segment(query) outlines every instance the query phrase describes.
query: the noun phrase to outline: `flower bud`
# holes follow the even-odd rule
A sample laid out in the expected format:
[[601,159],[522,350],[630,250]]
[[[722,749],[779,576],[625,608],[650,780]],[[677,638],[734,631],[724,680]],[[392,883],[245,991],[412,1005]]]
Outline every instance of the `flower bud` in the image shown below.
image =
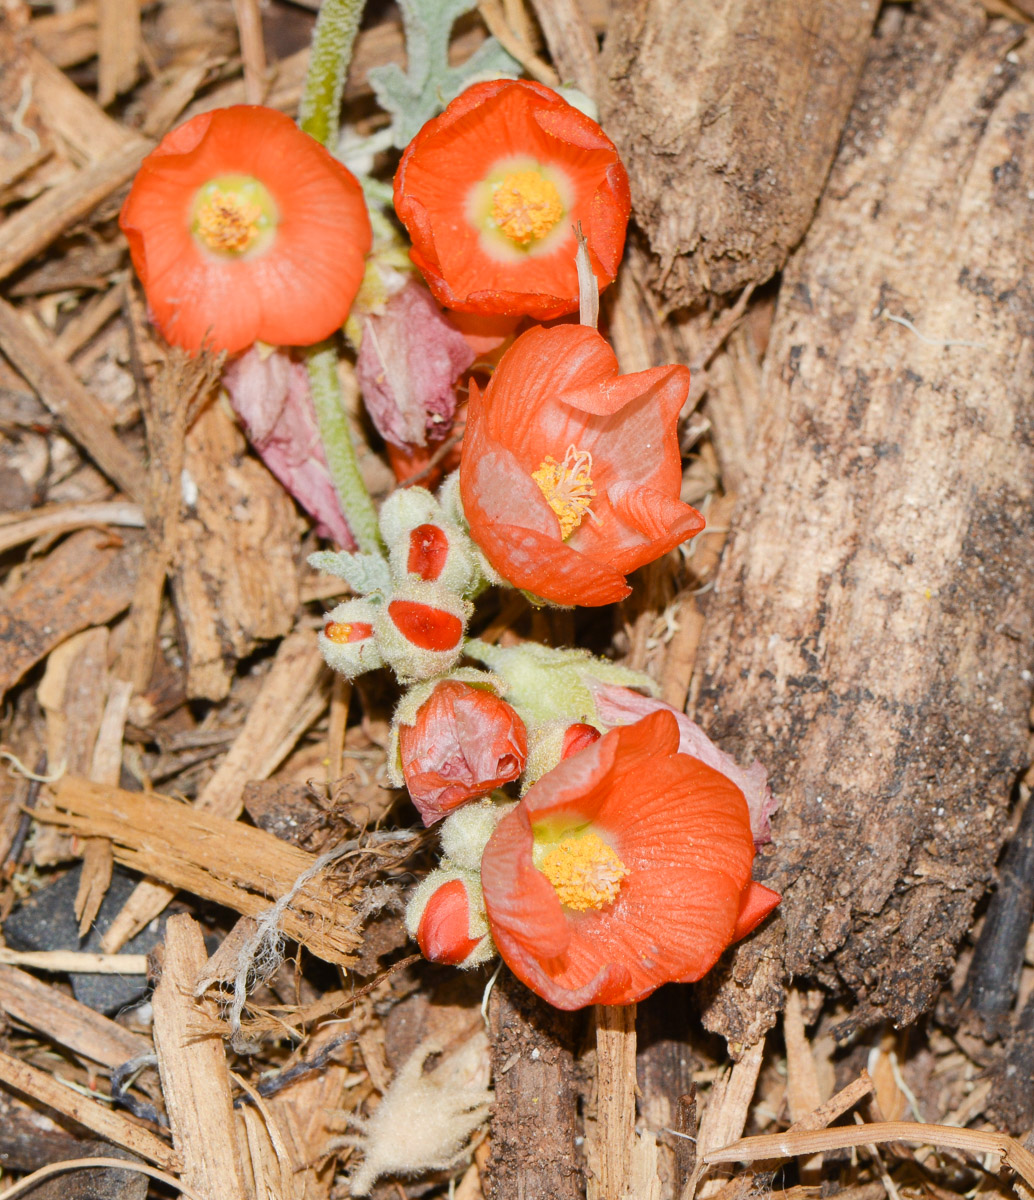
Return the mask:
[[447,671],[458,659],[463,649],[465,627],[473,607],[447,589],[433,583],[415,581],[395,591],[389,601],[378,610],[378,620],[375,628],[382,655],[402,682],[429,678]]
[[591,725],[580,722],[571,725],[564,731],[561,748],[561,760],[572,756],[598,740],[602,735],[600,731]]
[[366,600],[352,599],[338,606],[328,615],[318,639],[319,648],[328,666],[349,678],[379,667],[384,663],[376,638],[376,625],[379,618],[379,608]]
[[416,712],[412,723],[400,723],[398,729],[401,771],[415,805],[428,826],[468,800],[481,796],[521,775],[527,756],[527,735],[523,721],[513,708],[491,691],[455,680],[446,680],[439,683]]
[[441,868],[430,873],[415,890],[406,909],[405,922],[410,935],[416,939],[425,958],[430,961],[467,968],[480,964],[494,955],[496,951],[488,930],[479,881],[476,873],[459,870],[446,859]]
[[560,762],[584,749],[600,738],[601,733],[591,725],[584,722],[571,723],[564,719],[552,719],[531,724],[528,735],[529,751],[521,786],[522,794],[544,775],[555,768]]
[[382,535],[389,550],[389,558],[394,578],[401,584],[413,576],[429,582],[435,582],[458,594],[468,591],[477,572],[472,544],[459,526],[447,518],[436,500],[424,488],[398,488],[382,506],[380,521]]

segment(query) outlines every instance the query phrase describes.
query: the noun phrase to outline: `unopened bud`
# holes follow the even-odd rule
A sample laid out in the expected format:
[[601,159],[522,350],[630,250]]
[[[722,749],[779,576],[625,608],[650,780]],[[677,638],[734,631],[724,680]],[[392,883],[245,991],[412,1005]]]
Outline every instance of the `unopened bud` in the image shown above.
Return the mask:
[[462,650],[466,623],[472,610],[472,606],[447,589],[433,583],[418,581],[397,590],[387,604],[381,608],[375,628],[382,655],[402,681],[429,678],[447,671],[457,660]]
[[566,759],[577,753],[598,740],[602,736],[599,730],[585,723],[574,723],[568,727],[564,733],[561,748],[561,759]]
[[406,910],[406,925],[410,935],[416,939],[425,958],[434,962],[468,968],[490,959],[496,951],[489,933],[479,880],[476,874],[460,870],[446,860],[441,868],[430,873],[414,892]]
[[318,639],[320,651],[330,667],[349,678],[379,667],[384,663],[375,634],[378,609],[367,600],[353,599],[338,606],[329,614]]

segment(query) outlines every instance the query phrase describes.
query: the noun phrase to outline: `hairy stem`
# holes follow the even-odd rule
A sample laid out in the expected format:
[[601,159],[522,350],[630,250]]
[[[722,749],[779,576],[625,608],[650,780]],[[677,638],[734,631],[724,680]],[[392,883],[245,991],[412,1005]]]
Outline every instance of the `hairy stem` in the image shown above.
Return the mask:
[[376,512],[359,470],[355,448],[344,407],[338,374],[338,356],[332,342],[328,341],[307,349],[306,364],[320,436],[326,456],[330,475],[350,528],[362,552],[383,553]]
[[298,123],[303,130],[331,149],[337,140],[342,93],[352,54],[352,50],[364,7],[364,0],[323,0],[315,28],[303,95],[300,103]]
[[[341,396],[337,352],[329,340],[306,351],[306,364],[320,435],[332,480],[351,531],[363,552],[382,553],[376,512],[359,470],[356,452]],[[342,93],[365,0],[323,0],[318,16],[298,119],[301,129],[331,149],[337,141]]]

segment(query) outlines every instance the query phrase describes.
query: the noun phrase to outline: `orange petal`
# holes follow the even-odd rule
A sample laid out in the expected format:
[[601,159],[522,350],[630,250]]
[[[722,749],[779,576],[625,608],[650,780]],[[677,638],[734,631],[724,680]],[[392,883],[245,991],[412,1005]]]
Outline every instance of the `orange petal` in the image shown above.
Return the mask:
[[752,931],[781,902],[781,895],[763,885],[751,880],[741,897],[740,908],[732,938],[734,942],[740,940]]

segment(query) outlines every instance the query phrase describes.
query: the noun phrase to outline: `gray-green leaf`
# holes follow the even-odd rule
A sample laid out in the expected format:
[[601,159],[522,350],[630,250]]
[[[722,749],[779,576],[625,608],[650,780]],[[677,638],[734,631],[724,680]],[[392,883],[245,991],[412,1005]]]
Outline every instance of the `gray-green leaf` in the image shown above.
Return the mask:
[[395,147],[402,149],[409,143],[424,124],[439,112],[477,77],[519,75],[521,67],[494,38],[489,37],[465,63],[455,67],[449,64],[448,51],[451,29],[456,19],[475,7],[473,0],[399,0],[405,31],[408,72],[393,64],[371,69],[368,77],[379,103],[393,116],[392,129]]

